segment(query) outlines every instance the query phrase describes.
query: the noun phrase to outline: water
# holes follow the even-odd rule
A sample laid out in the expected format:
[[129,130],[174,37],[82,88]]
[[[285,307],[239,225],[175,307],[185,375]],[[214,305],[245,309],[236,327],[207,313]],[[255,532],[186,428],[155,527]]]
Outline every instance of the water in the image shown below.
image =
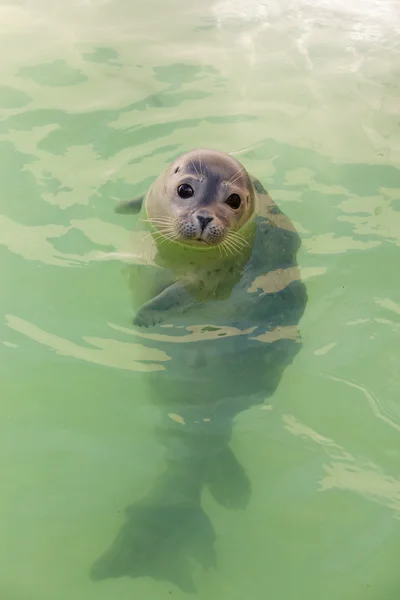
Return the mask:
[[400,496],[399,468],[400,380],[398,364],[400,312],[397,278],[400,234],[399,42],[400,15],[395,2],[306,2],[263,3],[238,0],[215,2],[148,2],[139,7],[123,0],[59,2],[1,2],[0,164],[2,187],[0,227],[2,325],[0,332],[2,385],[0,455],[3,483],[0,504],[0,590],[3,600],[81,600],[142,597],[156,600],[191,597],[171,584],[147,578],[90,581],[90,564],[112,541],[121,524],[123,509],[152,486],[163,452],[153,433],[159,410],[143,394],[143,357],[149,370],[163,364],[156,347],[145,352],[141,340],[132,335],[129,287],[118,262],[98,260],[102,253],[127,249],[130,221],[112,213],[115,203],[144,191],[159,172],[179,152],[198,145],[232,152],[257,176],[299,229],[304,244],[298,256],[309,299],[301,325],[303,346],[272,397],[238,416],[231,445],[252,484],[251,504],[243,511],[230,511],[216,504],[207,490],[202,503],[217,532],[218,569],[205,572],[195,567],[197,598],[224,599],[398,599],[400,584],[398,572]]

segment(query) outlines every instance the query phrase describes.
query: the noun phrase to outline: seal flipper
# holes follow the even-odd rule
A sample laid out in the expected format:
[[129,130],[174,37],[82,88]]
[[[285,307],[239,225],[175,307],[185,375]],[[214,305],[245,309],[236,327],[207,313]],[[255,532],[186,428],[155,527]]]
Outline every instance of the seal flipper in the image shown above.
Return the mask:
[[234,509],[246,508],[251,494],[251,485],[243,468],[230,448],[226,446],[212,460],[207,475],[206,484],[215,500],[221,505],[227,508]]
[[115,212],[119,214],[137,214],[140,212],[144,198],[144,196],[142,195],[131,200],[119,202],[115,208]]
[[198,470],[202,471],[202,465],[189,461],[186,465],[171,463],[152,492],[138,503],[126,509],[124,522],[112,546],[93,563],[90,574],[92,580],[96,581],[127,576],[134,578],[145,576],[172,583],[185,592],[196,592],[193,577],[194,561],[198,562],[204,569],[215,568],[216,561],[214,544],[215,540],[214,528],[200,504],[201,479]]
[[186,310],[196,302],[193,296],[187,291],[183,282],[176,282],[169,286],[155,297],[141,306],[133,320],[133,324],[140,327],[146,327],[153,326],[166,320],[171,313],[182,312]]
[[98,581],[126,576],[134,578],[150,576],[157,580],[169,581],[185,592],[195,592],[192,576],[193,567],[191,559],[196,559],[205,569],[215,566],[214,531],[208,518],[199,505],[167,505],[148,504],[143,502],[128,509],[125,522],[111,547],[93,563],[90,573],[92,581]]

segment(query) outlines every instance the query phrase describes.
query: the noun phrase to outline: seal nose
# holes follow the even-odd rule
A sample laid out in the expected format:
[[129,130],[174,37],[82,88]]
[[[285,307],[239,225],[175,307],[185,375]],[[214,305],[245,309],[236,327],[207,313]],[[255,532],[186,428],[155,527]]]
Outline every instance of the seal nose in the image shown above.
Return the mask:
[[198,215],[197,216],[197,217],[203,232],[206,227],[213,219],[213,217]]

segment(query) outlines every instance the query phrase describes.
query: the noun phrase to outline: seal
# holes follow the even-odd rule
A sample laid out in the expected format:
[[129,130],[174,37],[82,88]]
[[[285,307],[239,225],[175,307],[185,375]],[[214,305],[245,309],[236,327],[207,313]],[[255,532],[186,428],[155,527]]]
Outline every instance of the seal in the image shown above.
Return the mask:
[[232,156],[212,150],[197,149],[177,157],[154,182],[146,195],[118,205],[116,212],[135,215],[132,231],[135,248],[135,263],[128,268],[135,316],[133,334],[164,358],[159,370],[141,374],[140,390],[145,390],[146,402],[158,406],[160,417],[157,434],[165,450],[160,471],[151,490],[126,510],[120,531],[111,546],[93,564],[91,575],[94,580],[128,576],[133,577],[148,576],[173,583],[186,592],[194,591],[194,563],[210,568],[216,563],[214,526],[202,505],[202,489],[207,488],[218,503],[230,509],[244,508],[250,499],[251,485],[243,467],[230,448],[234,420],[243,411],[260,406],[274,393],[285,370],[300,350],[299,322],[305,310],[307,296],[297,263],[300,238],[293,225],[272,200],[258,179],[253,176]]

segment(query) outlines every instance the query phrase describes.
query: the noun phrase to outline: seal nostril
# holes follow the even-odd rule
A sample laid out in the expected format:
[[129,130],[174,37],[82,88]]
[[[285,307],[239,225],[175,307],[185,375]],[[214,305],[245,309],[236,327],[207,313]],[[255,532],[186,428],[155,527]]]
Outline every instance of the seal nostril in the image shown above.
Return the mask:
[[203,231],[209,223],[213,220],[213,217],[197,215],[197,218],[202,228]]

